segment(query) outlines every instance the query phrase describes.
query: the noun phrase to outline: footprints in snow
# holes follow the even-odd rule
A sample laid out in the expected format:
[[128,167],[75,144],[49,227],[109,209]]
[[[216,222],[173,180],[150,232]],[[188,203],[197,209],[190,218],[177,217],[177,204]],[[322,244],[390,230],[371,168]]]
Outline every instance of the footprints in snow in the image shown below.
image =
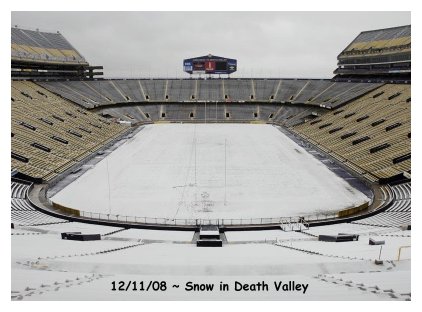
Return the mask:
[[28,286],[22,291],[11,290],[11,299],[16,301],[23,300],[30,297],[34,295],[41,295],[50,292],[54,292],[71,287],[85,284],[90,283],[105,277],[107,277],[101,274],[92,273],[94,274],[85,275],[81,277],[77,276],[74,280],[68,279],[62,282],[56,281],[51,284],[46,284],[42,283],[41,285],[36,288],[32,288]]

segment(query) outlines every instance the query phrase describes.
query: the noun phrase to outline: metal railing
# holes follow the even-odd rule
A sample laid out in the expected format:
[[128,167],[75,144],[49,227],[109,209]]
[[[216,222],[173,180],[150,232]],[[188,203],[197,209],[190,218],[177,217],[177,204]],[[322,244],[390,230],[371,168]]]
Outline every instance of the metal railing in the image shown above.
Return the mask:
[[99,213],[93,212],[80,211],[80,217],[95,220],[112,221],[124,223],[130,223],[150,225],[160,225],[183,226],[193,226],[208,225],[229,226],[256,225],[288,224],[305,223],[313,221],[320,221],[337,218],[338,216],[337,212],[324,213],[293,217],[280,217],[258,218],[254,218],[222,219],[218,218],[212,219],[204,219],[200,218],[196,219],[183,219],[159,218],[149,217],[131,216]]

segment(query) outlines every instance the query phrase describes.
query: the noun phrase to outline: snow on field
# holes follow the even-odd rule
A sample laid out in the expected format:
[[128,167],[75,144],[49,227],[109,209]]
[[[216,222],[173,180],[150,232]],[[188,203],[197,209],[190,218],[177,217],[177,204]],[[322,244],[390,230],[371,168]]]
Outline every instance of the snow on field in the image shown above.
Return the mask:
[[85,211],[117,214],[123,216],[202,219],[223,218],[227,219],[296,216],[318,212],[333,211],[363,203],[368,198],[331,172],[321,163],[271,125],[207,124],[164,124],[147,126],[133,138],[74,182],[55,195],[52,200],[63,205]]

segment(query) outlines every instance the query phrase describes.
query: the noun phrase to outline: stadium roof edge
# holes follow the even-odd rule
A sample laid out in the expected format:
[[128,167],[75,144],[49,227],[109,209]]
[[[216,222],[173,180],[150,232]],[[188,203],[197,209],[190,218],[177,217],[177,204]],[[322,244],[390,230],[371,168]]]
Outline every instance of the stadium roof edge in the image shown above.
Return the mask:
[[38,27],[22,26],[16,25],[12,25],[11,28],[13,29],[17,29],[27,31],[35,31],[49,33],[61,34],[63,37],[63,35],[59,30],[55,30],[49,29],[51,30],[43,29],[42,29]]
[[345,53],[355,42],[356,44],[357,39],[363,35],[364,34],[374,33],[382,31],[387,31],[395,29],[400,29],[411,28],[411,24],[408,25],[396,26],[395,27],[383,28],[376,29],[363,31],[361,32],[356,36],[355,36],[353,40],[351,40],[349,44],[338,54],[337,59]]
[[385,30],[399,29],[400,28],[411,27],[411,24],[407,25],[397,26],[394,27],[382,28],[371,30],[364,31],[360,32],[358,36],[355,39],[361,34],[366,33],[375,32]]

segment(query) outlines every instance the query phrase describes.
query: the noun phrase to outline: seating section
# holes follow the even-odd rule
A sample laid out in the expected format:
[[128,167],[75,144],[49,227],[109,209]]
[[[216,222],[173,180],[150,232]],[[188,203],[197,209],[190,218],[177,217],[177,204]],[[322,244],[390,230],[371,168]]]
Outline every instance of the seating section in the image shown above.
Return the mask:
[[122,120],[134,123],[141,122],[153,122],[166,121],[177,122],[182,121],[189,122],[193,121],[200,122],[228,122],[232,121],[239,122],[272,122],[278,124],[287,124],[300,122],[305,118],[313,113],[322,114],[324,109],[317,107],[309,107],[305,105],[288,105],[276,103],[261,104],[243,103],[172,103],[158,105],[156,104],[142,104],[114,107],[106,106],[96,111],[104,116],[110,116],[118,118]]
[[224,99],[228,101],[249,101],[255,98],[255,91],[252,87],[253,80],[232,79],[230,80],[221,80],[223,87]]
[[60,33],[53,33],[36,31],[20,29],[12,26],[11,31],[11,52],[12,60],[26,60],[47,62],[56,63],[66,63],[87,64],[86,60],[79,53]]
[[139,87],[143,92],[144,95],[145,93],[144,101],[154,101],[163,102],[165,99],[166,88],[168,84],[167,80],[144,80],[146,81],[142,81],[139,85]]
[[168,79],[166,88],[165,96],[168,101],[175,101],[179,102],[183,101],[187,99],[194,99],[196,91],[195,93],[196,84],[194,80],[169,80]]
[[295,98],[306,90],[309,81],[303,80],[283,80],[278,87],[277,93],[274,96],[275,100],[284,102],[286,101],[293,102]]
[[17,199],[25,199],[26,197],[26,193],[28,190],[30,185],[29,184],[25,184],[12,181],[11,186],[11,197]]
[[[101,83],[94,81],[85,81],[81,83],[85,86],[80,88],[80,92],[84,92],[88,87],[88,89],[91,95],[96,95],[96,99],[98,102],[105,101],[111,103],[124,103],[128,101],[128,96],[124,95],[122,91],[116,87],[112,80],[108,80]],[[80,82],[76,81],[71,85],[76,88]]]
[[374,216],[359,220],[351,223],[366,225],[385,227],[398,227],[402,225],[411,225],[411,182],[403,184],[392,186],[391,188],[393,192],[394,200],[392,205],[384,211]]
[[27,193],[26,193],[30,186],[30,184],[21,182],[12,181],[11,186],[12,191],[11,202],[11,221],[14,225],[23,226],[31,226],[60,223],[67,222],[68,221],[47,215],[35,209],[29,202],[27,198]]
[[113,82],[117,89],[121,90],[122,94],[124,94],[126,101],[131,102],[140,102],[145,100],[145,96],[141,87],[139,83],[139,80],[113,80]]
[[409,183],[404,183],[406,184],[397,185],[393,187],[393,189],[394,195],[396,200],[403,200],[410,199],[411,197],[411,184]]
[[127,131],[128,127],[105,119],[53,94],[32,82],[12,81],[12,101],[11,106],[12,112],[11,116],[12,168],[17,170],[21,173],[31,177],[48,181],[71,167]]
[[367,83],[330,82],[330,80],[252,79],[211,79],[207,80],[187,79],[144,79],[142,80],[107,80],[85,81],[72,81],[62,82],[58,81],[38,82],[42,86],[51,91],[77,103],[86,108],[132,102],[140,103],[147,102],[250,102],[286,102],[294,104],[306,104],[331,108],[335,107],[374,89],[381,84]]
[[358,173],[373,181],[383,178],[388,178],[411,170],[411,162],[410,158],[411,152],[411,97],[409,85],[385,85],[344,106],[340,107],[321,116],[291,128],[291,130],[345,164]]
[[337,57],[337,67],[334,71],[335,76],[332,80],[339,81],[358,81],[365,78],[374,81],[393,81],[397,82],[410,83],[411,79],[411,25],[367,31],[360,33]]
[[411,26],[409,25],[407,26],[396,27],[392,28],[375,30],[362,32],[343,52],[360,52],[369,51],[373,52],[373,50],[389,49],[397,47],[402,47],[411,44]]
[[213,80],[198,80],[197,83],[197,89],[196,93],[199,95],[197,97],[198,101],[223,101],[224,99],[223,88],[222,82],[220,80],[216,80],[212,79]]

